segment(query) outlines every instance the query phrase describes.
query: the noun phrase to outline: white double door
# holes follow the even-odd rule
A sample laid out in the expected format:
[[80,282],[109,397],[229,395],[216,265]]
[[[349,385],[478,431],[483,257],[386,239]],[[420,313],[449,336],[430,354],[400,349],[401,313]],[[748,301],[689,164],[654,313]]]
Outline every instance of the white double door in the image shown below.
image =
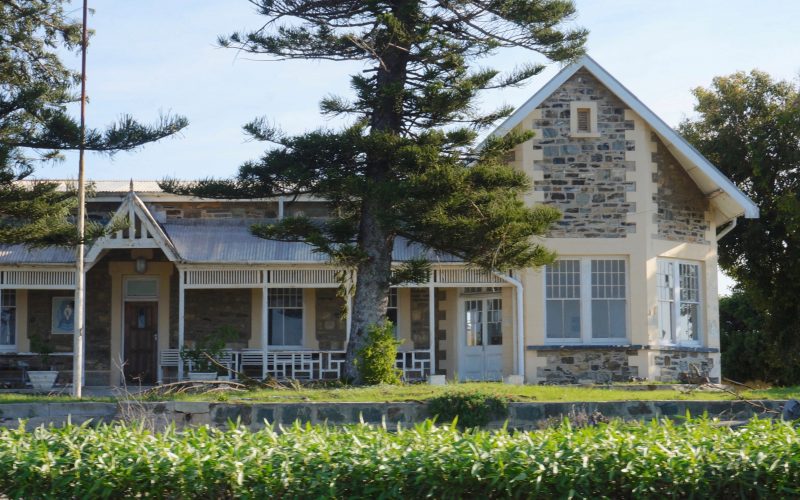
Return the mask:
[[460,348],[459,379],[464,380],[502,380],[503,355],[502,314],[502,302],[500,298],[492,297],[488,298],[470,298],[463,301],[464,307],[463,327],[460,337]]

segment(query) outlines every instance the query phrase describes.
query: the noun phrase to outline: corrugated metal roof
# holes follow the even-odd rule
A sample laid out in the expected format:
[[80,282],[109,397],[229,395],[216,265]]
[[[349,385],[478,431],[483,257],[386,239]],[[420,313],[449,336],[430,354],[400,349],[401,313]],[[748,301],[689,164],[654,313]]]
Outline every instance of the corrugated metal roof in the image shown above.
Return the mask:
[[[250,226],[257,221],[238,220],[234,221],[193,220],[193,221],[172,221],[161,225],[175,246],[182,260],[187,262],[206,263],[317,263],[327,261],[327,256],[313,251],[313,246],[299,242],[288,242],[263,239],[250,234]],[[434,262],[459,262],[455,257],[426,250],[422,245],[397,237],[393,255],[393,261],[407,261],[415,257],[424,257]]]
[[70,264],[75,262],[75,255],[73,250],[59,247],[31,248],[21,245],[2,245],[0,248],[0,264]]

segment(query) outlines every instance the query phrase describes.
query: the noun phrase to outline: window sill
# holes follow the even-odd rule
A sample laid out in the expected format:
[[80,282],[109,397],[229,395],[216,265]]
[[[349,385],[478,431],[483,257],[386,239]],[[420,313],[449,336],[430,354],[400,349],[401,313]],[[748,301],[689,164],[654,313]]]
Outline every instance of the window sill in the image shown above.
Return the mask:
[[557,344],[551,343],[540,345],[530,345],[526,346],[526,350],[539,351],[572,350],[637,350],[647,348],[644,346],[635,344],[621,343],[609,343],[605,344],[595,343],[579,343],[569,343]]
[[571,132],[570,135],[571,138],[579,139],[584,138],[600,138],[601,134],[598,132]]

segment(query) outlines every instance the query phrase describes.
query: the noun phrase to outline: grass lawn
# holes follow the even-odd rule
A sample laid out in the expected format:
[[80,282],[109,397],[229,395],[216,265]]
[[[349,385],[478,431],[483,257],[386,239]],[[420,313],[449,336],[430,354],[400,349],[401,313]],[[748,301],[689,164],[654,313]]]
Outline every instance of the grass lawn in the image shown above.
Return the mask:
[[[242,393],[226,393],[222,395],[181,395],[177,399],[198,401],[223,399],[229,402],[306,402],[378,402],[423,401],[450,391],[477,391],[505,396],[514,401],[524,402],[529,401],[554,402],[571,401],[663,400],[728,400],[735,399],[732,395],[719,391],[680,391],[669,389],[645,390],[632,390],[577,387],[529,385],[521,386],[513,386],[500,383],[461,383],[442,386],[433,386],[422,384],[399,386],[380,386],[362,387],[279,389],[259,390]],[[781,399],[800,398],[800,387],[789,387],[742,392],[742,396],[751,399]]]
[[[500,383],[460,383],[443,386],[432,386],[425,384],[394,386],[265,389],[242,392],[229,391],[206,394],[182,394],[147,398],[153,400],[215,401],[260,403],[279,402],[379,402],[423,401],[450,391],[478,391],[507,397],[512,401],[532,401],[551,402],[578,401],[582,402],[630,400],[733,400],[733,396],[724,392],[710,391],[677,391],[666,385],[664,389],[648,390],[631,390],[582,387],[524,385],[526,386],[513,386]],[[749,399],[800,399],[800,386],[743,391],[740,395]],[[57,402],[75,401],[69,395],[44,395],[0,393],[0,403]],[[116,397],[87,397],[83,401],[114,402]]]

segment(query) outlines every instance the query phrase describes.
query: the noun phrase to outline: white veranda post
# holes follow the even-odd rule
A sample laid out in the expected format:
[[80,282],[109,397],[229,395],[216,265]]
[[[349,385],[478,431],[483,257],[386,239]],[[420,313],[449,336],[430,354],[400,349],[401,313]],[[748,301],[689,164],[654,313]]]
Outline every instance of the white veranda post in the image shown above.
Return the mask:
[[263,286],[261,290],[261,368],[261,378],[263,379],[267,378],[268,368],[267,358],[269,357],[269,286],[267,278],[267,271],[264,271]]

